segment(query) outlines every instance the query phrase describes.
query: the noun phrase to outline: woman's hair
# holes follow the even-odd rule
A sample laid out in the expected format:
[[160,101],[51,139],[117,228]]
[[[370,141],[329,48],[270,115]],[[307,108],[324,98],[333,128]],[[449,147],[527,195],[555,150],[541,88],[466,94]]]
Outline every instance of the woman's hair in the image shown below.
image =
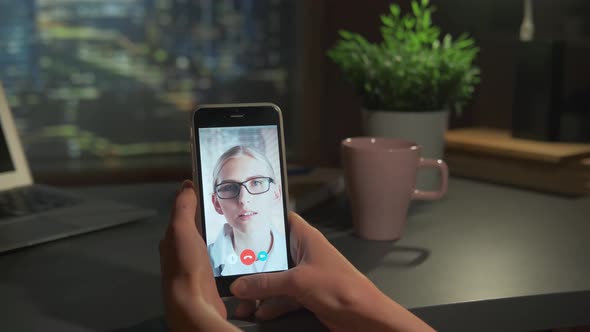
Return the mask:
[[233,147],[229,149],[219,157],[215,166],[213,170],[213,190],[217,184],[218,176],[226,162],[233,158],[244,156],[248,156],[257,160],[261,161],[267,168],[270,177],[275,181],[275,174],[272,166],[270,162],[265,155],[253,148],[241,145]]

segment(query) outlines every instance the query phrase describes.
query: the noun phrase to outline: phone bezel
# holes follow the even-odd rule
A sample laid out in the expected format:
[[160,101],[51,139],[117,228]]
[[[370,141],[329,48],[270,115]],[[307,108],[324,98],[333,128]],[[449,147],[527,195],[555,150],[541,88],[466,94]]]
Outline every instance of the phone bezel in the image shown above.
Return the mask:
[[[290,270],[294,265],[291,257],[290,246],[288,215],[288,184],[286,170],[285,149],[281,109],[277,105],[270,103],[252,103],[248,104],[214,104],[202,105],[193,111],[191,120],[191,146],[193,170],[193,180],[198,186],[200,193],[205,193],[204,189],[200,174],[201,174],[199,128],[277,125],[280,161],[281,186],[283,194],[282,199],[287,250],[288,266]],[[232,296],[228,288],[234,280],[247,274],[215,277],[218,291],[221,297]],[[199,231],[206,242],[206,224],[204,220],[204,211],[205,197],[201,194],[199,205],[200,220]]]

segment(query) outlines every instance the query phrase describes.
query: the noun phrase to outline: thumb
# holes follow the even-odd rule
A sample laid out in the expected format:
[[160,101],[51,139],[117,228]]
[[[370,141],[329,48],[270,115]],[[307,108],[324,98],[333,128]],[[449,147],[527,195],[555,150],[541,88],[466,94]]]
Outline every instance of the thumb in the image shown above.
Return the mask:
[[263,273],[254,275],[246,276],[239,278],[231,284],[230,289],[231,293],[238,298],[243,299],[251,299],[255,300],[262,299],[266,299],[271,297],[284,296],[289,296],[296,291],[293,283],[292,270],[288,271],[271,273]]

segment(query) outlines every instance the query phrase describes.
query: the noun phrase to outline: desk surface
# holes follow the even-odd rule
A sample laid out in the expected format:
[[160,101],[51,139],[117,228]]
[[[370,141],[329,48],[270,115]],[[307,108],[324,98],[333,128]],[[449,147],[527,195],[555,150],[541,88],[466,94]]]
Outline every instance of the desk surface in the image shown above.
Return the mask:
[[[335,246],[385,293],[411,310],[440,331],[520,331],[590,324],[590,266],[588,258],[590,251],[590,197],[573,199],[452,178],[447,196],[437,203],[413,205],[404,235],[398,242],[374,242],[360,240],[351,235],[349,210],[345,198],[337,199],[304,215],[308,220],[319,228]],[[0,256],[0,330],[11,331],[163,331],[159,270],[158,243],[164,231],[177,184],[155,183],[142,185],[95,187],[76,190],[89,196],[106,197],[154,208],[160,212],[158,216],[147,220],[56,242]],[[304,312],[288,316],[265,327],[285,327],[318,326],[312,316]],[[251,323],[242,323],[247,330],[260,330]]]

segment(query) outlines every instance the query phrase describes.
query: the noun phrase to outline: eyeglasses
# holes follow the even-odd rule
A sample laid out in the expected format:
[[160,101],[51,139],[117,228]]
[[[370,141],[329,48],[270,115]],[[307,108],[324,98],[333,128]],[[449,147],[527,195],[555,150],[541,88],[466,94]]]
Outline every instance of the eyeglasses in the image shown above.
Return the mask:
[[213,188],[218,198],[223,199],[231,199],[239,196],[242,185],[251,195],[257,195],[265,193],[269,191],[271,183],[275,183],[273,179],[269,177],[256,177],[243,182],[227,182],[218,184]]

